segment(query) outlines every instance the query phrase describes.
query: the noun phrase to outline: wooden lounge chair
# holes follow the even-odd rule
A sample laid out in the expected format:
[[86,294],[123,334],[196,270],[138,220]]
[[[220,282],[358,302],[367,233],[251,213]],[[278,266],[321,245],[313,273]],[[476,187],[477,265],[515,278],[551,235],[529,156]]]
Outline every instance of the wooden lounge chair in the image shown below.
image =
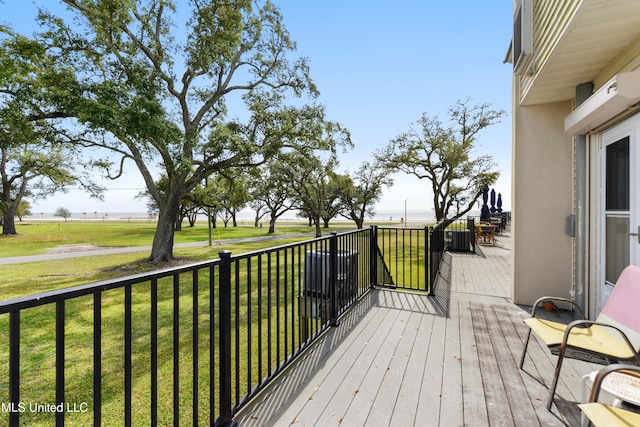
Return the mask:
[[546,407],[550,412],[564,357],[572,358],[602,364],[607,364],[624,362],[640,365],[640,355],[638,351],[640,347],[640,308],[640,267],[630,265],[623,270],[613,291],[595,322],[587,320],[577,320],[567,325],[537,317],[538,309],[542,302],[548,300],[569,302],[584,319],[584,314],[576,304],[564,298],[542,297],[535,302],[532,311],[532,317],[524,320],[530,329],[526,339],[520,363],[522,370],[532,330],[549,347],[552,353],[559,355]]
[[606,367],[599,371],[595,379],[589,403],[580,404],[579,407],[589,419],[593,425],[597,427],[634,426],[640,426],[640,414],[620,408],[597,402],[603,381],[608,374],[615,372],[619,372],[640,378],[640,367],[626,364],[614,364]]

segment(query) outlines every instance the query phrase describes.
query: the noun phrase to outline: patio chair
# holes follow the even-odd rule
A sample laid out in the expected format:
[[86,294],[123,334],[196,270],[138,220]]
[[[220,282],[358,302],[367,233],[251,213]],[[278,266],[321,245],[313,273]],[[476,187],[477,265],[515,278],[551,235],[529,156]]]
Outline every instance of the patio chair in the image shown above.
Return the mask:
[[614,364],[601,369],[596,376],[589,401],[591,403],[585,403],[578,405],[582,411],[589,419],[594,426],[610,427],[621,426],[640,426],[640,414],[635,412],[601,403],[597,402],[605,377],[614,372],[618,372],[638,378],[640,378],[640,367],[626,364]]
[[496,226],[489,223],[481,223],[476,225],[476,242],[479,243],[481,239],[483,243],[491,242],[494,246],[496,242],[495,237]]
[[[640,298],[640,266],[629,265],[623,271],[605,305],[595,321],[586,320],[582,310],[573,302],[565,298],[543,297],[535,302],[532,311],[532,317],[524,320],[530,328],[525,343],[519,367],[522,370],[532,330],[547,345],[552,353],[559,355],[546,408],[551,409],[564,357],[602,364],[608,364],[624,362],[640,365],[640,355],[638,351],[640,347]],[[578,312],[583,320],[575,320],[567,325],[542,318],[537,316],[539,306],[546,300],[570,303]]]

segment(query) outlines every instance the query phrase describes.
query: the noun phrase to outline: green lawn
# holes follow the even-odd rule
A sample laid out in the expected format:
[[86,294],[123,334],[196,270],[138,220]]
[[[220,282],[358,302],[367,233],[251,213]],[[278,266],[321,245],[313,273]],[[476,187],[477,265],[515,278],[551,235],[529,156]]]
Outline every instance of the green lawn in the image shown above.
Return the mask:
[[[256,260],[249,268],[243,268],[238,280],[239,311],[233,315],[238,318],[241,358],[232,362],[244,368],[249,344],[253,355],[251,379],[244,370],[239,379],[240,395],[284,358],[286,340],[289,350],[300,343],[290,342],[300,331],[299,316],[290,310],[298,305],[292,290],[265,288],[258,295],[248,296],[246,286],[251,275],[255,291],[258,276],[271,274],[276,284],[276,275],[285,273],[274,268],[274,259],[262,259],[259,273]],[[178,345],[180,388],[179,424],[193,424],[191,400],[193,386],[192,339],[194,304],[191,292],[193,285],[190,274],[179,278],[179,343],[173,341],[174,292],[172,278],[161,279],[158,284],[158,343],[159,413],[161,425],[171,424],[173,391],[173,350]],[[5,299],[147,271],[155,268],[145,262],[146,253],[100,256],[0,266],[0,298]],[[61,244],[89,243],[98,246],[139,245],[150,244],[154,226],[143,223],[120,223],[84,224],[76,223],[21,225],[18,236],[1,238],[2,256],[7,247],[17,255],[23,255],[19,249],[23,245],[36,253]],[[26,310],[21,316],[21,395],[26,402],[55,402],[55,305]],[[93,368],[92,350],[93,312],[93,297],[81,297],[66,303],[65,337],[66,381],[67,402],[78,403],[88,402],[88,412],[68,414],[66,425],[90,425],[93,412],[92,392]],[[120,289],[102,293],[103,425],[123,425],[123,380],[124,316],[123,311],[124,291]],[[134,425],[148,425],[150,397],[150,291],[148,283],[132,287],[133,352],[134,356],[132,379],[134,415]],[[205,414],[209,407],[209,347],[212,339],[217,352],[217,338],[209,336],[209,307],[208,270],[199,272],[198,298],[197,302],[199,342],[198,387],[200,412]],[[237,254],[310,238],[306,237],[284,238],[276,240],[217,244],[173,250],[179,262],[192,262],[216,258],[219,251],[225,249]],[[0,316],[0,379],[0,401],[8,403],[8,316]],[[259,236],[262,230],[252,227],[214,229],[214,239],[231,238]],[[176,241],[207,241],[207,226],[199,226],[176,233]],[[52,425],[53,414],[38,413],[21,415],[21,421],[27,425]],[[275,228],[279,236],[309,232],[307,225],[293,224]],[[289,331],[270,334],[256,332],[259,324],[264,329],[269,323],[273,327],[286,319]],[[304,259],[293,259],[293,252],[288,260],[287,272],[301,268]],[[268,301],[281,303],[280,309],[266,310]],[[6,423],[8,414],[0,414],[0,424]],[[200,424],[213,424],[205,415]],[[261,346],[262,350],[261,365],[256,356]],[[253,329],[251,341],[247,338],[249,327]],[[260,303],[265,307],[260,313],[257,308]]]
[[[159,267],[146,262],[147,252],[115,255],[79,257],[49,261],[2,265],[0,269],[0,301],[7,299],[149,271]],[[20,223],[17,228],[18,236],[0,236],[0,257],[6,257],[43,254],[57,247],[78,244],[89,244],[100,247],[118,247],[151,246],[156,224],[142,221],[132,222],[117,221],[107,222],[91,222],[75,221],[67,223],[46,222]],[[248,252],[260,249],[313,238],[313,230],[303,223],[285,223],[277,226],[274,235],[269,236],[264,228],[250,226],[226,227],[212,229],[213,246],[208,246],[208,229],[206,224],[199,223],[194,227],[186,227],[175,233],[175,243],[203,242],[203,246],[188,248],[174,247],[174,256],[178,259],[172,264],[194,262],[217,258],[220,250],[230,250],[235,254]],[[225,242],[226,239],[270,237],[262,241],[244,242]],[[341,223],[336,227],[329,228],[326,232],[354,228],[348,223]],[[287,237],[294,234],[298,237]]]
[[[35,222],[19,222],[16,227],[18,235],[10,236],[0,236],[0,257],[7,257],[40,254],[46,253],[50,249],[58,246],[78,244],[91,244],[96,246],[113,247],[148,246],[152,244],[156,223],[151,221],[134,221],[130,222],[122,221],[87,221],[78,220],[68,223],[51,221]],[[212,229],[212,239],[215,241],[228,239],[267,236],[267,227],[255,227],[248,225],[240,225],[236,227],[218,227]],[[208,241],[208,228],[206,223],[197,223],[194,227],[185,226],[182,230],[175,233],[175,243],[182,243]],[[304,233],[313,233],[313,229],[302,223],[285,223],[276,225],[275,236]],[[331,228],[330,231],[353,229],[352,223],[342,222]]]
[[[3,266],[0,270],[1,296],[5,299],[83,284],[128,274],[137,273],[155,268],[144,262],[144,253],[123,255],[86,257]],[[25,310],[21,316],[21,397],[28,403],[55,402],[55,305]],[[93,412],[92,403],[93,360],[91,355],[93,323],[93,297],[83,297],[66,302],[66,343],[65,348],[67,401],[79,404],[87,403],[89,412],[67,414],[67,425],[90,425]],[[123,348],[124,338],[123,289],[103,293],[102,309],[103,419],[105,425],[123,425]],[[150,297],[148,284],[140,284],[133,287],[133,338],[134,370],[132,374],[134,425],[149,425],[150,384]],[[170,277],[158,282],[159,301],[158,336],[159,417],[161,426],[172,421],[173,377],[173,283]],[[191,399],[193,384],[192,344],[193,312],[192,285],[189,274],[180,278],[179,340],[180,425],[190,425],[192,421]],[[206,414],[209,407],[208,393],[209,383],[209,309],[208,271],[199,273],[200,285],[198,292],[199,370],[200,412]],[[242,253],[307,239],[298,237],[274,240],[222,244],[174,250],[179,262],[191,262],[216,258],[221,249]],[[8,316],[0,316],[0,379],[0,401],[8,403]],[[23,413],[20,418],[25,425],[52,425],[52,413]],[[248,322],[256,325],[257,319],[248,319],[243,307],[239,314],[241,330],[245,331]],[[242,272],[239,285],[242,293],[248,274],[257,275],[255,263],[250,272]],[[270,364],[277,365],[266,353],[260,370],[264,376]],[[265,324],[274,322],[275,313],[264,310],[261,316]],[[288,233],[306,231],[307,227],[294,226],[286,228]],[[235,229],[234,237],[244,237],[255,230],[244,228],[244,234]],[[259,371],[254,357],[252,382]],[[242,377],[241,386],[245,391],[250,378]],[[78,234],[69,225],[66,231],[70,237]],[[276,289],[268,292],[273,301],[278,298]],[[8,414],[0,414],[0,424],[8,421]],[[241,345],[246,347],[247,341],[243,331]],[[280,360],[285,354],[271,354]],[[203,419],[204,424],[212,424],[213,420]],[[122,225],[114,229],[119,232],[126,226]],[[270,266],[263,265],[265,273]]]

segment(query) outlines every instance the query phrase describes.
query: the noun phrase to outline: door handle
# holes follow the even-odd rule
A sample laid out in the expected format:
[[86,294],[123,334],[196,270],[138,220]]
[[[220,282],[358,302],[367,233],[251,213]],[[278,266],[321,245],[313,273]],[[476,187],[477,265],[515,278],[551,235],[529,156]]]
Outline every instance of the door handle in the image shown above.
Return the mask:
[[638,226],[637,229],[637,233],[625,233],[626,236],[637,236],[638,242],[640,245],[640,226]]

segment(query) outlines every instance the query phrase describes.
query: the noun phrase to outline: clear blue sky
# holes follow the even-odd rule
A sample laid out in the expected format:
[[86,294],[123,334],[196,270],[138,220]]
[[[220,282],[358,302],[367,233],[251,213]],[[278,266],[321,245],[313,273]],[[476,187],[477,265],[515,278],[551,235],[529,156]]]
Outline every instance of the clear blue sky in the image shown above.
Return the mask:
[[[310,58],[311,74],[321,93],[319,101],[326,106],[328,119],[340,122],[350,130],[356,148],[341,156],[341,168],[354,170],[375,151],[403,132],[425,112],[446,122],[448,108],[458,100],[470,97],[474,103],[490,102],[497,109],[504,109],[507,113],[503,120],[479,135],[478,154],[491,154],[502,174],[494,189],[503,194],[504,208],[510,208],[511,173],[511,65],[502,63],[511,39],[512,17],[512,4],[511,0],[489,1],[465,0],[398,0],[394,1],[370,0],[273,0],[282,10],[285,24],[298,47],[298,55]],[[124,188],[108,191],[105,202],[88,200],[86,194],[73,190],[34,204],[33,213],[52,212],[58,207],[64,206],[74,212],[145,212],[144,203],[131,199],[139,190],[127,190],[144,186],[133,168],[124,180],[108,183],[108,188]],[[406,200],[409,211],[433,208],[428,181],[397,173],[394,187],[386,191],[377,209],[381,211],[403,209]],[[0,6],[0,20],[25,33],[29,33],[34,29],[35,2],[54,11],[61,7],[56,0],[23,1],[5,0]]]

